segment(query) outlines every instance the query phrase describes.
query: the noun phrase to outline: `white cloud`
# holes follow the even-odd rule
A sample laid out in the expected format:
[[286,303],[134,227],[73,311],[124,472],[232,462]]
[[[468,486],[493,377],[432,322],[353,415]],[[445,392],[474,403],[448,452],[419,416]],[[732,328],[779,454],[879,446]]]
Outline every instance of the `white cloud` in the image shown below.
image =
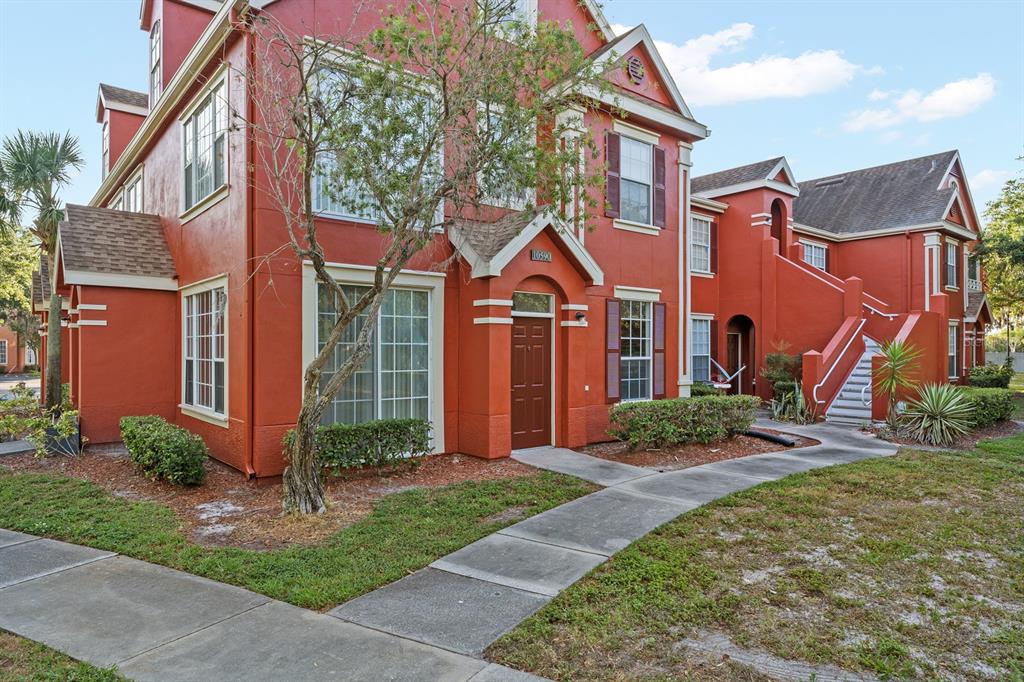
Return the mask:
[[896,141],[900,139],[903,135],[902,131],[896,130],[891,130],[883,133],[880,138],[883,143],[891,143]]
[[989,73],[980,73],[976,77],[950,82],[926,94],[912,89],[901,92],[873,90],[867,97],[872,101],[888,100],[892,105],[881,109],[866,109],[851,113],[843,125],[845,131],[854,132],[892,127],[909,121],[926,122],[963,116],[976,110],[995,95],[995,81]]
[[[712,58],[740,50],[754,35],[755,26],[748,23],[737,23],[715,33],[701,35],[680,45],[666,41],[655,40],[657,48],[686,100],[691,104],[704,105],[724,104],[772,98],[797,98],[830,91],[847,84],[862,67],[848,61],[836,50],[811,51],[794,57],[770,55],[717,68],[711,66]],[[618,35],[628,31],[630,27],[616,25],[612,28]]]
[[997,188],[1001,188],[1004,183],[1012,177],[1011,171],[986,169],[979,172],[970,178],[970,185],[973,190],[982,191]]

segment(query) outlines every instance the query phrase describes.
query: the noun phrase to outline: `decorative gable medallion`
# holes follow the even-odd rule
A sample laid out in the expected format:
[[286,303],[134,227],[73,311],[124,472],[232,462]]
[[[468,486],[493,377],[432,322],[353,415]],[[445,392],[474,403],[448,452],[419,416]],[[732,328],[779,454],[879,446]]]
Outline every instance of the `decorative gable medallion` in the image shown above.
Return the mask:
[[626,63],[626,69],[629,80],[633,83],[638,85],[643,82],[645,75],[645,68],[641,59],[634,55],[627,58]]

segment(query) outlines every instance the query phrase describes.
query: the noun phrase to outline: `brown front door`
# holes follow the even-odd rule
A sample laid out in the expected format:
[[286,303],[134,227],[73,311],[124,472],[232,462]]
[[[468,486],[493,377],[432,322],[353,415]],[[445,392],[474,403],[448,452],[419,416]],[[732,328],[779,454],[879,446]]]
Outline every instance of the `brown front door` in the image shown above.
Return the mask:
[[551,445],[551,318],[513,317],[511,355],[511,413],[512,449]]

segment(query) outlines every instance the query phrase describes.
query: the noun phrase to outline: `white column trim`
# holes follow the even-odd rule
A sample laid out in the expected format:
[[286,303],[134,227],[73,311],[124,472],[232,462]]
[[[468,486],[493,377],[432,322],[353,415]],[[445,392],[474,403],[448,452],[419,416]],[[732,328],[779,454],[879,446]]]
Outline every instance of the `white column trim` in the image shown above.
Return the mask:
[[680,223],[678,234],[679,267],[682,272],[677,273],[678,279],[680,311],[678,315],[678,333],[677,384],[680,397],[688,396],[690,392],[689,386],[693,384],[689,362],[690,345],[689,322],[692,305],[691,293],[692,273],[689,250],[691,209],[690,202],[691,195],[690,174],[692,167],[692,144],[680,141],[678,145],[678,203],[680,215]]

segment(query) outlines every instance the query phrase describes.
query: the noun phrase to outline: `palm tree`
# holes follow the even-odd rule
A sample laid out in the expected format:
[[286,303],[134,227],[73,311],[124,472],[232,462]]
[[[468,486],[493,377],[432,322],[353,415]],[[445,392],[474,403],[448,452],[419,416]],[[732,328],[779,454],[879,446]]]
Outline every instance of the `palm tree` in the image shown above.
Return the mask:
[[[9,230],[19,222],[23,214],[31,211],[35,214],[29,230],[37,239],[43,252],[48,258],[51,277],[56,273],[55,263],[59,224],[64,218],[64,210],[58,192],[69,183],[71,170],[80,168],[84,163],[77,138],[69,134],[25,132],[19,130],[15,135],[5,138],[0,149],[0,230]],[[59,407],[61,400],[61,339],[60,330],[61,298],[52,285],[48,318],[46,384],[44,388],[44,404],[48,407]]]
[[917,366],[917,361],[921,354],[920,350],[908,342],[900,340],[894,340],[883,344],[880,351],[883,361],[879,366],[875,378],[875,391],[881,395],[886,396],[888,404],[886,422],[890,429],[895,433],[898,426],[898,416],[896,407],[899,393],[902,389],[913,388],[916,384],[912,377],[913,373]]

